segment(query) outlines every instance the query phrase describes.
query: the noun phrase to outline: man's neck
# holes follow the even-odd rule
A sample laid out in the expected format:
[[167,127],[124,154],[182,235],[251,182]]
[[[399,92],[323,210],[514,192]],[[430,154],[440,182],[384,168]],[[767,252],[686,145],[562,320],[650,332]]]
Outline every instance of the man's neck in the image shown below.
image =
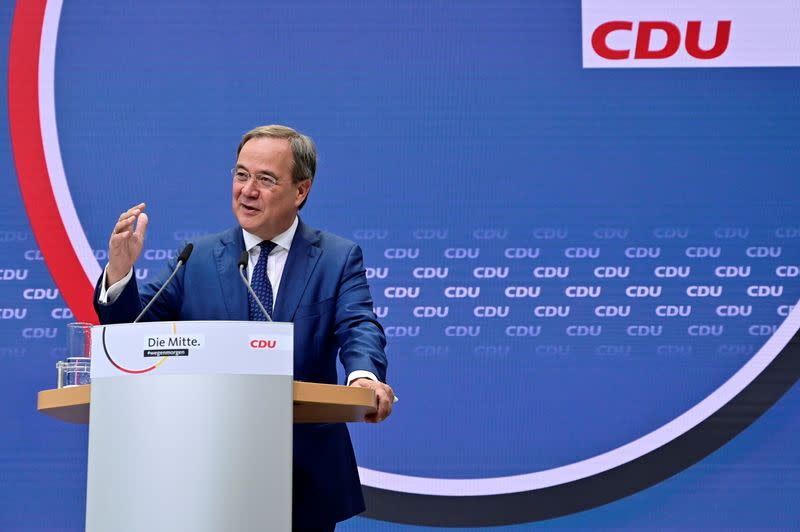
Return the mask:
[[246,249],[249,250],[256,245],[265,240],[269,240],[286,249],[289,249],[294,236],[299,225],[299,217],[295,216],[294,220],[289,225],[285,230],[275,235],[271,238],[265,238],[261,235],[254,234],[242,229]]

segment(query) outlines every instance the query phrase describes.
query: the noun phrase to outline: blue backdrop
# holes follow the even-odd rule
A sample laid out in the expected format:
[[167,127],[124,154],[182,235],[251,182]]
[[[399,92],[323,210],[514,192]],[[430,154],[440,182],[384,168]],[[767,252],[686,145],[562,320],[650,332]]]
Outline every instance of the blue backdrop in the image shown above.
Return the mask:
[[[139,271],[149,277],[184,240],[232,226],[230,170],[240,135],[257,124],[286,123],[314,137],[321,157],[310,200],[301,214],[306,222],[358,241],[364,250],[376,308],[388,334],[389,380],[402,400],[386,424],[351,427],[361,467],[413,477],[473,479],[519,475],[564,466],[614,449],[663,426],[708,396],[753,357],[789,314],[800,293],[800,226],[795,211],[800,150],[800,72],[796,69],[708,69],[582,70],[579,2],[367,2],[287,4],[244,0],[216,6],[139,1],[64,3],[57,29],[55,97],[58,140],[75,211],[101,265],[115,217],[133,203],[147,201],[151,222]],[[55,361],[65,357],[64,326],[71,318],[43,259],[23,206],[9,128],[7,107],[0,109],[0,164],[6,193],[0,196],[0,362],[3,366],[0,483],[0,530],[78,530],[84,523],[87,430],[36,415],[35,393],[55,385]],[[594,509],[537,524],[549,527],[799,527],[799,395],[796,385],[746,431],[697,464],[647,490]],[[4,98],[14,6],[0,6]],[[359,517],[341,527],[345,530],[392,529],[399,525]]]

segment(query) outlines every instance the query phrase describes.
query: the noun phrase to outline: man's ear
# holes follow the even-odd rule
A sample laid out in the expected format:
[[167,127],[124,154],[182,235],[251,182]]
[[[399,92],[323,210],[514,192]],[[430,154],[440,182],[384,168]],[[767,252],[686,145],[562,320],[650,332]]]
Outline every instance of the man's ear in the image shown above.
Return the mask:
[[301,182],[297,185],[297,195],[295,200],[295,204],[298,208],[306,199],[310,191],[312,183],[312,179],[308,179]]

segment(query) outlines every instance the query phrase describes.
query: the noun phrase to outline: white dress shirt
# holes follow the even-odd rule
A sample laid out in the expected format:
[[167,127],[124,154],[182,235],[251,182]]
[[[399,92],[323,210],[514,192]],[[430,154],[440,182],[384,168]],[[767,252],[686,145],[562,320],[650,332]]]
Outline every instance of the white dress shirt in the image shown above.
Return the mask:
[[[272,287],[273,295],[273,301],[277,301],[281,280],[293,239],[300,220],[296,217],[288,229],[271,240],[276,245],[269,255],[266,269],[268,278]],[[125,277],[106,289],[106,271],[104,270],[98,302],[102,305],[114,303],[134,274],[132,268]],[[246,277],[250,280],[261,251],[260,244],[263,239],[243,229],[243,240],[249,257]],[[370,371],[358,370],[348,374],[347,385],[357,378],[367,378],[377,381],[377,377]]]
[[[274,302],[278,301],[278,294],[283,272],[288,256],[289,250],[298,226],[298,218],[296,217],[288,229],[271,240],[276,245],[269,255],[266,270],[268,278],[272,288]],[[261,249],[259,245],[263,239],[242,229],[245,247],[249,256],[247,272],[247,278],[252,281],[252,274],[260,255]]]

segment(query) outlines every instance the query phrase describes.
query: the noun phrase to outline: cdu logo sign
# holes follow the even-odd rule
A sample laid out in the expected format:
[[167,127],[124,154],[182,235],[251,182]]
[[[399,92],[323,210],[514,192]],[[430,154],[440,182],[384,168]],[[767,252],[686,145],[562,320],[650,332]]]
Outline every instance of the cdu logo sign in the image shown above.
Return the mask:
[[[594,31],[591,39],[592,47],[596,54],[606,59],[613,60],[629,59],[633,53],[634,59],[664,59],[674,56],[683,45],[688,54],[697,59],[708,60],[720,57],[728,48],[731,29],[731,20],[718,21],[714,43],[710,49],[704,49],[700,47],[701,21],[693,20],[687,22],[684,39],[680,28],[670,21],[643,21],[636,23],[626,20],[624,21],[609,21],[598,26]],[[635,33],[635,43],[633,51],[629,46],[619,49],[611,48],[608,43],[613,32]],[[653,46],[654,41],[661,40],[653,33],[663,33],[663,45]]]
[[251,336],[249,339],[249,348],[257,350],[274,349],[277,347],[277,341],[274,339],[269,339],[264,337],[256,336]]
[[714,0],[700,3],[690,2],[664,2],[654,3],[629,0],[582,0],[582,43],[584,68],[622,68],[796,66],[800,63],[800,46],[795,37],[800,29],[800,19],[797,15],[797,3],[792,0],[777,0],[754,7],[754,3],[746,0]]

